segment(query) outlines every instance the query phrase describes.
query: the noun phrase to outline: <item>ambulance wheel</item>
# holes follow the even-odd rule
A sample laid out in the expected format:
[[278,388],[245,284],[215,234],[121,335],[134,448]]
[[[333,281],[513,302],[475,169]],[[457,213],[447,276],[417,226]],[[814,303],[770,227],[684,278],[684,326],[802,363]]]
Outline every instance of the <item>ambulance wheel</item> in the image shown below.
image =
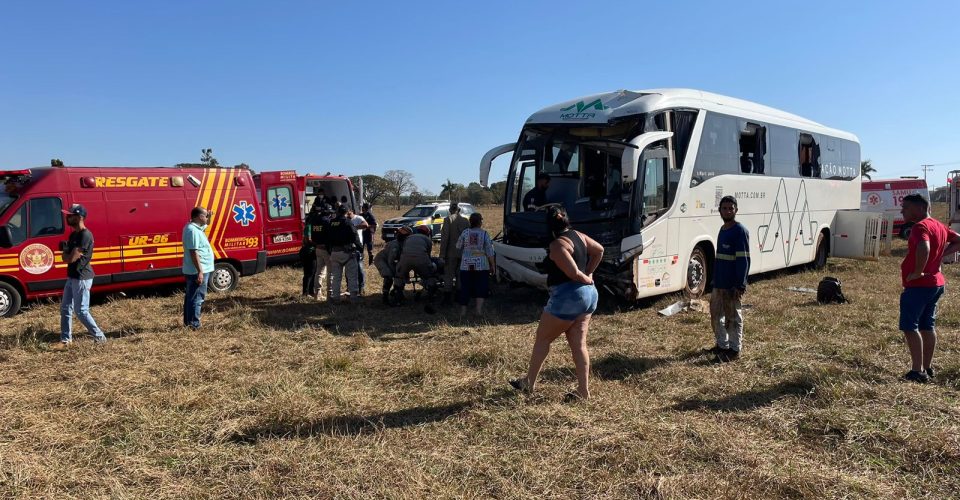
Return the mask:
[[709,264],[707,254],[702,246],[698,246],[692,252],[688,263],[686,285],[684,292],[689,298],[698,298],[702,296],[706,290],[709,274]]
[[239,277],[239,273],[233,265],[225,262],[216,263],[214,271],[211,274],[208,286],[211,291],[218,292],[226,292],[235,289],[238,283]]
[[816,270],[821,270],[826,267],[828,256],[828,244],[823,233],[819,234],[815,257],[811,265],[812,268]]
[[22,299],[20,293],[11,285],[0,281],[0,317],[12,317],[20,310]]

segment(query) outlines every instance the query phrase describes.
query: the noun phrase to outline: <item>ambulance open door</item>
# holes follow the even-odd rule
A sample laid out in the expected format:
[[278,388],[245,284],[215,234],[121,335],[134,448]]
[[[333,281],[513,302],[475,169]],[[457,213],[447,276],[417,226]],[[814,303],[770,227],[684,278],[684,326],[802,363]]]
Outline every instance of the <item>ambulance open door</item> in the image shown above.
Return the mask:
[[881,255],[889,255],[892,236],[892,228],[893,222],[890,217],[880,213],[873,213],[857,211],[838,211],[831,231],[832,235],[831,256],[835,257],[875,261],[879,260]]

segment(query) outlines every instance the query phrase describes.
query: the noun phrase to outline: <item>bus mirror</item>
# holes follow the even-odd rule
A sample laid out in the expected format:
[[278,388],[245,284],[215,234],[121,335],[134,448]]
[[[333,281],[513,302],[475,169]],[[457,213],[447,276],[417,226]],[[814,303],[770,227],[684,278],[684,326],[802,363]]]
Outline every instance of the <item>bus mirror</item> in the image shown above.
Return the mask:
[[[626,146],[621,159],[621,167],[622,179],[624,183],[630,183],[636,180],[641,153],[640,149],[634,145],[634,147]],[[643,136],[639,136],[629,143],[633,145],[635,141]]]
[[670,138],[673,134],[672,132],[660,131],[643,134],[632,139],[624,149],[621,159],[621,172],[623,183],[629,183],[637,180],[639,166],[644,149],[652,143]]
[[9,225],[2,225],[0,228],[0,248],[10,248],[13,246],[12,241],[12,233]]
[[513,151],[516,147],[516,143],[508,143],[492,149],[485,154],[481,160],[479,171],[479,178],[480,184],[484,187],[488,187],[489,176],[493,160],[502,155]]

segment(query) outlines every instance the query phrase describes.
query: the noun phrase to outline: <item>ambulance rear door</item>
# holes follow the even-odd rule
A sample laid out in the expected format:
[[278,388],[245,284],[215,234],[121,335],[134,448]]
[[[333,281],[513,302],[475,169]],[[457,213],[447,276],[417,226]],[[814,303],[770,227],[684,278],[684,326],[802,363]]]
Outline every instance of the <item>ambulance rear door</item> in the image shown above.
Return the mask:
[[303,231],[303,216],[301,200],[301,193],[297,190],[298,182],[296,171],[273,171],[259,173],[259,192],[262,210],[267,215],[264,219],[264,246],[267,252],[268,263],[276,263],[296,259],[302,243]]

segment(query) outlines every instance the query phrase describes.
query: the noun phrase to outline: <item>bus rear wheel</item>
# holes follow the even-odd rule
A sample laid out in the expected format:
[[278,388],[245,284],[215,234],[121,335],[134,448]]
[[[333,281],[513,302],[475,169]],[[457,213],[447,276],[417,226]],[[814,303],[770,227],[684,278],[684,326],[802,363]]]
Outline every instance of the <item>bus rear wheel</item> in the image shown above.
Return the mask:
[[13,317],[21,308],[22,298],[16,288],[9,284],[8,283],[0,282],[0,317]]
[[692,252],[689,259],[687,270],[685,293],[689,298],[700,298],[705,292],[709,274],[709,263],[706,253],[702,247],[698,246]]
[[233,265],[225,262],[216,263],[214,270],[209,279],[208,288],[214,292],[226,292],[235,289],[238,283],[239,277],[239,273]]
[[812,268],[816,270],[821,270],[826,267],[828,256],[828,244],[823,233],[820,233],[817,244],[815,257],[811,265]]

